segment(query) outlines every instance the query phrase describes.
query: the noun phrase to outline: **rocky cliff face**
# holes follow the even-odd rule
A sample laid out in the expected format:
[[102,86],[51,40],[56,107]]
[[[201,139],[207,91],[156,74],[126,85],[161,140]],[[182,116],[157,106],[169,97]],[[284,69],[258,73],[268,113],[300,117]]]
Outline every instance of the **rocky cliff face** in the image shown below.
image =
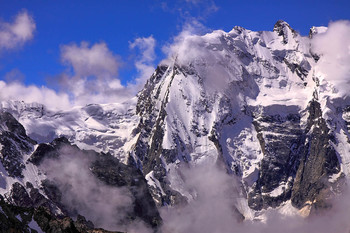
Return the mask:
[[24,128],[10,113],[6,112],[0,112],[0,120],[1,124],[0,129],[1,135],[0,139],[1,147],[1,161],[2,165],[6,170],[11,177],[23,177],[22,171],[24,167],[23,164],[23,160],[24,154],[28,154],[33,150],[33,146],[36,142],[28,137],[25,132]]
[[[89,160],[89,172],[106,186],[126,188],[131,196],[132,206],[124,222],[140,219],[155,229],[162,223],[157,207],[183,205],[195,199],[199,195],[186,185],[187,179],[180,168],[206,163],[215,164],[227,173],[238,184],[232,196],[238,197],[234,209],[240,218],[253,219],[270,207],[277,208],[284,206],[302,211],[304,215],[329,207],[328,199],[341,190],[341,185],[349,174],[350,122],[350,102],[348,98],[340,98],[333,95],[334,88],[329,83],[322,81],[322,74],[318,73],[318,62],[322,55],[311,52],[310,39],[322,30],[311,28],[309,37],[302,37],[284,21],[278,21],[271,32],[254,32],[237,26],[230,32],[217,31],[201,36],[191,35],[171,48],[177,52],[159,65],[137,97],[123,104],[92,105],[61,112],[51,112],[41,105],[28,105],[17,102],[3,103],[0,118],[1,135],[0,140],[1,156],[3,180],[0,184],[8,203],[25,208],[43,208],[54,216],[78,216],[62,203],[62,194],[56,184],[42,173],[40,166],[45,159],[59,160],[61,147],[69,147],[78,153],[90,151],[95,159]],[[36,140],[43,143],[38,144],[27,136],[25,130]]]
[[135,135],[139,138],[130,154],[147,177],[159,185],[153,189],[153,196],[160,204],[162,200],[184,200],[178,195],[173,195],[181,189],[172,184],[169,178],[177,172],[178,163],[197,163],[211,156],[217,161],[224,161],[227,171],[240,179],[249,207],[255,210],[277,207],[290,199],[296,208],[301,208],[309,202],[316,206],[326,198],[325,192],[330,186],[329,179],[341,173],[339,157],[334,147],[335,137],[322,114],[323,110],[316,96],[319,92],[317,80],[314,76],[317,60],[310,52],[308,39],[301,36],[285,22],[277,21],[273,32],[253,32],[236,26],[230,33],[216,31],[201,37],[195,36],[189,37],[177,48],[181,51],[188,49],[184,54],[179,53],[171,63],[158,68],[139,96],[138,111],[141,120]]
[[304,143],[304,149],[301,157],[299,161],[299,164],[294,183],[292,194],[292,203],[299,208],[308,203],[312,203],[316,208],[325,204],[325,200],[330,187],[331,187],[329,178],[333,175],[340,173],[340,162],[335,150],[332,146],[331,143],[334,138],[326,124],[325,120],[322,117],[322,113],[320,105],[317,101],[311,101],[308,107],[309,111],[309,115],[305,132],[307,136]]

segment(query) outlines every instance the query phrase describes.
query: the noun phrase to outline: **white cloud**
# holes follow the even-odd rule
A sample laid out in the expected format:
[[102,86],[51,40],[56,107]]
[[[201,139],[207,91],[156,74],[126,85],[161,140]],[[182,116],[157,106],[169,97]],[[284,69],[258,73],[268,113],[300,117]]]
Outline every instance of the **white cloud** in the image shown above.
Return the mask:
[[116,55],[112,53],[104,42],[94,44],[90,46],[88,42],[83,42],[79,45],[73,44],[61,46],[61,59],[63,63],[67,65],[71,72],[67,72],[61,75],[59,82],[64,89],[68,91],[75,106],[76,105],[83,105],[91,103],[105,103],[122,102],[131,97],[132,96],[125,86],[123,86],[118,78],[119,59]]
[[118,67],[119,66],[117,57],[108,49],[107,45],[103,42],[99,43],[89,46],[89,43],[83,41],[79,46],[75,44],[61,46],[61,58],[63,62],[67,64],[72,66],[76,75],[83,76],[95,76],[99,78],[108,77],[115,75],[117,75]]
[[181,31],[178,35],[174,37],[172,43],[167,44],[162,47],[163,54],[166,54],[167,59],[173,59],[181,57],[181,60],[191,60],[197,56],[197,51],[194,55],[192,50],[198,50],[196,43],[201,41],[198,40],[203,40],[200,35],[202,35],[207,32],[208,32],[208,28],[201,23],[197,20],[192,17],[190,21],[189,19],[183,26]]
[[328,82],[336,88],[340,96],[350,96],[350,49],[350,21],[338,21],[334,22],[331,22],[326,32],[315,35],[311,41],[312,43],[312,50],[317,53],[321,55],[316,67],[316,71],[320,74],[321,80],[321,85]]
[[181,177],[183,177],[183,188],[192,195],[193,199],[186,205],[174,207],[164,207],[160,210],[163,221],[162,231],[167,232],[175,232],[173,233],[188,232],[196,233],[205,232],[263,233],[277,232],[292,233],[297,232],[338,233],[349,232],[350,228],[349,218],[350,212],[349,190],[344,190],[343,194],[335,197],[331,201],[333,208],[321,210],[318,214],[305,218],[298,215],[284,215],[277,209],[270,209],[265,212],[265,221],[256,221],[246,220],[238,223],[236,214],[233,207],[237,202],[238,193],[241,188],[237,182],[235,182],[235,177],[227,174],[225,168],[219,167],[211,161],[204,161],[204,163],[196,165],[190,164],[190,168],[180,168]]
[[24,75],[19,70],[15,69],[7,73],[4,78],[7,82],[1,81],[0,92],[0,100],[22,100],[26,102],[36,102],[44,104],[50,109],[66,109],[75,106],[82,106],[92,103],[120,103],[134,97],[154,71],[154,62],[156,55],[154,50],[156,42],[154,38],[151,36],[146,38],[138,38],[132,43],[130,43],[130,49],[137,49],[139,54],[135,63],[138,74],[134,81],[125,86],[121,82],[119,78],[118,71],[121,62],[117,55],[112,52],[104,42],[92,44],[86,42],[82,42],[78,45],[73,43],[68,45],[61,46],[61,61],[67,68],[65,71],[51,79],[50,82],[59,87],[61,93],[43,86],[39,87],[33,85],[27,86],[19,82],[24,79]]
[[51,109],[66,109],[71,107],[71,103],[70,103],[68,95],[65,93],[58,93],[53,90],[43,86],[39,87],[33,85],[27,86],[18,82],[7,83],[3,81],[0,81],[0,100],[17,100],[24,101],[28,103],[34,102],[43,104]]
[[[208,93],[214,93],[217,91],[224,90],[228,87],[229,82],[241,80],[242,74],[242,70],[241,66],[244,65],[239,57],[236,58],[236,63],[231,61],[235,55],[227,46],[223,45],[222,39],[225,33],[220,30],[213,31],[209,33],[205,34],[209,30],[199,22],[195,20],[187,24],[186,24],[180,34],[174,38],[174,42],[171,44],[163,47],[163,52],[167,55],[167,59],[161,62],[168,63],[175,63],[180,66],[185,66],[195,70],[196,74],[200,76],[203,80],[204,87]],[[223,56],[223,53],[228,54],[232,56]]]
[[152,35],[148,37],[141,37],[134,40],[134,42],[130,43],[129,46],[130,49],[138,49],[138,50],[140,54],[137,59],[135,63],[135,66],[139,74],[138,78],[134,81],[136,81],[136,86],[139,90],[140,87],[144,85],[145,81],[151,76],[155,69],[154,61],[156,57],[155,50],[156,41],[153,37]]
[[0,22],[0,49],[12,49],[23,45],[24,43],[33,38],[35,29],[36,29],[36,25],[33,18],[29,15],[27,11],[23,10],[23,11],[19,13],[16,17],[12,23],[4,22]]
[[238,225],[236,213],[233,211],[237,195],[237,191],[235,189],[237,185],[233,176],[226,174],[225,169],[221,170],[213,161],[209,160],[202,164],[191,166],[190,168],[184,167],[180,168],[181,177],[184,177],[184,189],[189,192],[193,198],[188,205],[173,207],[164,207],[161,210],[161,216],[164,222],[162,230],[165,232],[190,232],[194,233],[205,232],[236,232],[237,226]]

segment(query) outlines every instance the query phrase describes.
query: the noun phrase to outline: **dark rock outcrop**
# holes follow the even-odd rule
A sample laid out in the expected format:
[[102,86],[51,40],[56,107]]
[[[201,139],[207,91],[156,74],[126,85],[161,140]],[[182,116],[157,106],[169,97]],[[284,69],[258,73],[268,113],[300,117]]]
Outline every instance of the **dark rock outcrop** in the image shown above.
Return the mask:
[[340,172],[340,164],[336,152],[330,143],[332,139],[332,136],[326,122],[322,117],[322,113],[320,105],[317,101],[314,100],[309,103],[309,116],[307,121],[305,149],[300,161],[300,163],[294,182],[291,199],[293,204],[300,209],[307,202],[312,203],[317,209],[317,206],[326,206],[325,201],[327,197],[330,186],[329,181],[329,177],[332,175]]
[[71,146],[67,138],[63,137],[62,137],[54,139],[51,143],[43,143],[39,144],[37,148],[31,156],[28,161],[29,161],[38,166],[45,158],[58,158],[59,156],[59,150],[64,146]]
[[[67,139],[63,137],[56,139],[50,143],[46,144],[40,144],[37,149],[28,160],[34,164],[40,165],[44,159],[50,159],[59,160],[61,153],[64,153],[64,149],[68,149],[72,155],[77,154],[86,154],[91,160],[90,171],[100,180],[109,186],[124,187],[128,189],[131,193],[134,201],[133,204],[133,211],[129,215],[130,220],[134,220],[138,218],[143,220],[152,227],[158,227],[161,223],[161,219],[158,211],[148,189],[147,183],[141,172],[137,168],[132,165],[127,165],[120,163],[118,159],[109,154],[80,150],[76,145],[71,145]],[[52,212],[54,212],[54,207],[58,208],[66,215],[74,214],[75,215],[80,214],[75,210],[71,213],[68,211],[69,207],[65,207],[62,203],[62,194],[55,181],[47,179],[42,182],[42,189],[50,201],[50,203],[45,203],[44,206]],[[33,188],[30,193],[35,197],[37,202],[42,202],[40,194]]]
[[289,37],[289,33],[288,33],[289,31],[294,38],[297,34],[297,32],[293,29],[292,29],[288,23],[282,20],[278,20],[274,26],[273,32],[274,30],[278,35],[283,37],[283,43],[286,44],[293,38],[291,38]]
[[130,191],[134,199],[134,204],[133,211],[130,215],[131,219],[135,219],[137,217],[143,220],[147,223],[152,227],[158,227],[161,223],[161,219],[159,213],[150,193],[148,189],[147,183],[141,172],[133,166],[123,164],[117,159],[108,154],[102,154],[96,157],[98,158],[91,165],[90,169],[95,176],[106,184],[111,186],[122,187],[127,187]]
[[23,126],[9,113],[0,111],[0,143],[1,147],[0,156],[0,160],[2,164],[8,173],[12,177],[23,177],[22,170],[24,169],[23,158],[24,154],[29,154],[33,149],[33,145],[37,143],[28,137]]
[[29,195],[26,190],[20,183],[17,182],[13,184],[9,195],[12,203],[15,205],[23,207],[32,207],[33,205],[33,203]]
[[[303,144],[303,132],[300,126],[300,117],[297,106],[290,106],[289,109],[290,114],[283,116],[276,114],[269,114],[269,109],[264,109],[265,112],[263,112],[255,116],[253,123],[257,132],[257,136],[264,156],[261,162],[259,176],[256,182],[253,186],[253,191],[248,194],[248,203],[251,208],[258,210],[269,207],[275,207],[279,205],[290,198],[292,185],[292,181],[290,178],[294,177],[296,173],[296,165],[299,159]],[[284,190],[275,197],[268,194],[278,187],[282,184],[284,184]]]
[[[22,177],[22,171],[29,162],[36,166],[42,165],[44,160],[49,159],[58,160],[65,149],[73,151],[71,156],[74,156],[74,152],[86,155],[92,158],[90,170],[98,179],[108,185],[118,187],[124,187],[129,190],[134,201],[132,210],[127,217],[131,221],[137,218],[143,220],[151,227],[157,228],[161,223],[161,219],[155,204],[149,192],[147,183],[141,172],[137,168],[132,165],[126,165],[119,162],[120,161],[109,154],[80,150],[77,146],[70,144],[67,138],[63,137],[54,139],[51,143],[40,143],[27,161],[24,161],[24,154],[28,154],[32,152],[36,142],[30,139],[27,135],[22,125],[10,114],[6,112],[0,112],[0,125],[1,161],[9,175],[13,177]],[[41,185],[40,189],[34,187],[32,183],[28,182],[24,185],[18,182],[14,183],[9,193],[6,194],[6,198],[10,205],[21,210],[26,209],[30,210],[31,215],[43,231],[48,232],[109,232],[102,229],[94,229],[93,224],[77,213],[73,215],[78,216],[76,223],[70,218],[71,214],[68,209],[62,202],[62,194],[54,180],[46,179],[41,181]],[[31,232],[26,228],[28,223],[15,223],[11,220],[7,228],[4,218],[4,229],[11,229],[13,224],[18,225],[14,229],[14,233],[18,227],[18,232]]]
[[3,197],[0,194],[0,232],[3,233],[38,233],[38,231],[42,232],[53,233],[61,232],[62,233],[112,233],[114,232],[103,230],[104,229],[95,228],[91,222],[85,220],[85,218],[79,215],[76,221],[75,221],[69,217],[59,217],[52,214],[50,210],[42,206],[37,208],[31,207],[23,207],[11,204],[5,202]]
[[[251,208],[258,210],[269,207],[276,207],[285,201],[291,199],[294,206],[301,208],[306,204],[311,204],[315,207],[325,208],[327,205],[325,201],[330,195],[329,189],[331,185],[329,181],[330,176],[340,172],[340,166],[337,155],[331,144],[332,136],[326,122],[322,117],[322,113],[320,105],[316,100],[310,102],[307,110],[309,115],[307,122],[306,130],[302,130],[300,124],[300,114],[293,114],[282,117],[278,115],[272,116],[262,114],[254,121],[254,125],[258,133],[258,137],[264,156],[261,162],[259,176],[256,182],[253,186],[253,191],[248,194],[248,203]],[[268,194],[282,184],[284,184],[284,188],[278,196],[272,196]]]

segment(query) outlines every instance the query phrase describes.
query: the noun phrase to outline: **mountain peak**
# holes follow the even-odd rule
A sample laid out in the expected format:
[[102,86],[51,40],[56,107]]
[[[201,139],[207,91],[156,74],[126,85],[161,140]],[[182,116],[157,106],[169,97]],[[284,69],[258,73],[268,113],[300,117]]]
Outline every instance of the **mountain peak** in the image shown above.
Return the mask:
[[290,39],[297,36],[298,34],[288,23],[282,20],[279,20],[275,23],[273,31],[277,33],[278,35],[283,37],[283,43],[286,44],[290,41]]

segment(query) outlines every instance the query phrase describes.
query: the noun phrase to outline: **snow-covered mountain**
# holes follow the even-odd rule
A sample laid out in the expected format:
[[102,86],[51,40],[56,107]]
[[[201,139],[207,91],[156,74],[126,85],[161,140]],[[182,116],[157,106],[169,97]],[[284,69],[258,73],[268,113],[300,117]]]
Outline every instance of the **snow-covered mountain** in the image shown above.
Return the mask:
[[[142,90],[136,97],[122,104],[93,104],[65,111],[53,112],[42,105],[11,101],[1,102],[2,114],[0,118],[1,174],[1,194],[12,200],[15,187],[31,194],[35,190],[47,199],[53,212],[55,208],[62,212],[60,201],[53,201],[44,185],[50,177],[34,158],[49,157],[52,150],[60,155],[56,138],[64,137],[63,142],[80,150],[94,150],[98,158],[107,156],[109,161],[98,169],[89,168],[98,178],[108,184],[116,175],[107,164],[120,164],[122,172],[116,182],[124,179],[123,174],[147,182],[147,187],[127,181],[125,186],[129,188],[134,200],[141,198],[135,189],[143,186],[152,197],[157,207],[182,205],[196,199],[200,192],[191,190],[183,171],[184,167],[192,168],[206,164],[214,165],[227,172],[234,183],[235,208],[238,218],[250,220],[262,218],[266,209],[275,208],[285,212],[307,216],[314,211],[328,207],[328,200],[340,190],[345,177],[349,177],[350,147],[350,99],[339,92],[320,70],[319,61],[323,56],[312,50],[311,38],[328,30],[323,27],[312,27],[309,37],[301,36],[284,21],[278,21],[272,31],[255,32],[236,26],[231,32],[217,31],[202,36],[194,35],[188,36],[173,46],[174,54],[159,65]],[[134,214],[155,228],[159,225],[159,212],[146,213],[144,209],[153,204],[144,203],[134,208]]]

